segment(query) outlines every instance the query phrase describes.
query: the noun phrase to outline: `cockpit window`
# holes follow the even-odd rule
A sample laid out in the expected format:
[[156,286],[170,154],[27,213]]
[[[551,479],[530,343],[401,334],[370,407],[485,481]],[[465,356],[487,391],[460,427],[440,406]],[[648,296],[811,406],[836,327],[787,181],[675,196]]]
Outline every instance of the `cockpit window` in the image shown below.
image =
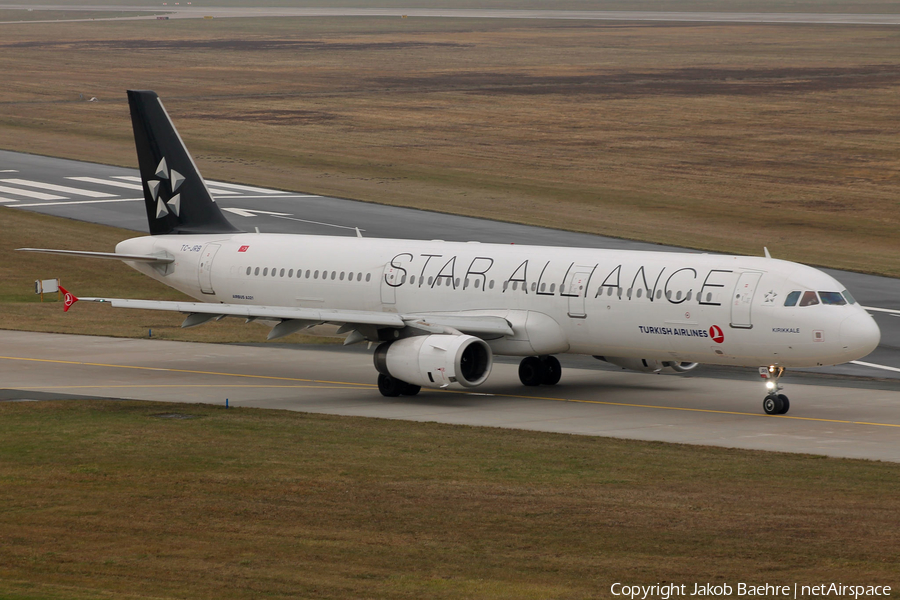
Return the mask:
[[785,300],[784,306],[789,307],[797,306],[796,305],[800,297],[801,293],[800,291],[793,291],[788,294]]
[[819,291],[818,293],[822,303],[826,305],[843,305],[848,304],[840,292],[829,292]]
[[854,298],[850,293],[848,290],[843,290],[842,294],[849,304],[855,304],[856,302]]
[[819,304],[819,301],[815,292],[811,291],[804,292],[801,300],[799,306],[803,307],[806,306],[810,306]]

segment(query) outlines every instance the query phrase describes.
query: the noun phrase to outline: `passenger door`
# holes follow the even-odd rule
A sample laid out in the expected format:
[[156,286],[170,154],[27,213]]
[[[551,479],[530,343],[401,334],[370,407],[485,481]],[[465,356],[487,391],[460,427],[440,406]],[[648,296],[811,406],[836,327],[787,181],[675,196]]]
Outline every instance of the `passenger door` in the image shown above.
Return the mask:
[[760,272],[744,272],[740,276],[732,295],[731,312],[731,327],[736,328],[752,328],[751,312],[752,306],[752,301],[754,297],[758,282],[762,275]]

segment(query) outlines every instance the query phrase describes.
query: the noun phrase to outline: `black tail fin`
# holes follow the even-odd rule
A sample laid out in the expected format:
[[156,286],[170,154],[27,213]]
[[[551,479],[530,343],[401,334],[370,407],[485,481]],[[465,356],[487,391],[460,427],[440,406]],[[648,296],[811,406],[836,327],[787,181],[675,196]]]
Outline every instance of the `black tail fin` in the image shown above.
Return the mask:
[[216,204],[185,146],[156,93],[151,91],[129,91],[128,96],[150,231],[151,235],[227,233],[240,231],[230,224]]

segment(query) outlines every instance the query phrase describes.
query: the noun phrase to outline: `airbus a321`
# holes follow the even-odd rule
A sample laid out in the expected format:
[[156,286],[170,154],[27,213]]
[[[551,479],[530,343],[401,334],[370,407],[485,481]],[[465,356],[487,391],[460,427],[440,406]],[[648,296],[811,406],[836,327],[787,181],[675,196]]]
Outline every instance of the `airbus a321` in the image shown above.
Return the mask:
[[[379,391],[386,396],[414,395],[422,388],[474,388],[487,381],[495,355],[520,356],[519,377],[525,386],[554,385],[560,381],[561,367],[554,354],[585,354],[634,371],[685,373],[702,363],[759,367],[767,386],[763,407],[767,414],[786,414],[790,405],[778,382],[785,368],[833,365],[865,357],[880,343],[880,328],[837,280],[817,269],[775,258],[685,253],[632,251],[302,235],[246,233],[235,228],[221,213],[156,93],[130,90],[128,94],[150,234],[120,242],[113,253],[27,249],[47,252],[119,259],[141,272],[199,301],[185,302],[105,298],[80,298],[117,307],[186,312],[185,328],[228,316],[271,324],[270,340],[323,323],[337,324],[349,343],[372,342]],[[66,293],[66,310],[78,299]]]

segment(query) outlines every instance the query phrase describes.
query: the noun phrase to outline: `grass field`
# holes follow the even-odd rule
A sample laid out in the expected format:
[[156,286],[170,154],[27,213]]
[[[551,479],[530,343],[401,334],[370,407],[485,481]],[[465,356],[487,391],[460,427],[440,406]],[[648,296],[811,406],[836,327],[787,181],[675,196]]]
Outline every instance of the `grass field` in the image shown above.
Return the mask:
[[891,464],[527,432],[179,404],[68,401],[0,404],[0,598],[493,598],[528,599],[609,597],[610,583],[708,582],[896,584],[900,573],[900,541],[895,530],[900,500],[900,467]]
[[[427,19],[318,18],[306,19],[80,23],[0,27],[0,52],[5,74],[0,96],[0,147],[133,166],[135,159],[124,89],[149,87],[159,92],[207,177],[736,253],[761,254],[764,244],[779,258],[897,276],[900,247],[900,141],[896,98],[900,84],[900,29],[894,27],[722,25]],[[887,9],[884,3],[824,3],[848,12]],[[97,103],[78,102],[79,94],[101,98]],[[714,9],[722,3],[678,5]]]
[[[141,274],[120,262],[21,252],[15,252],[16,248],[29,247],[65,248],[111,252],[119,241],[136,236],[136,232],[0,207],[0,222],[3,231],[0,240],[0,329],[6,329],[123,337],[147,337],[151,331],[154,338],[185,341],[224,342],[264,342],[269,329],[258,325],[245,325],[242,319],[229,319],[189,329],[180,329],[184,314],[158,311],[117,310],[107,306],[80,304],[65,314],[55,295],[47,296],[42,304],[34,293],[34,280],[60,278],[62,285],[77,295],[128,298],[147,298],[163,300],[194,300]],[[295,334],[281,340],[296,343],[335,343],[341,338]]]
[[[370,0],[341,0],[337,5],[343,7],[361,7],[458,8],[592,10],[692,11],[761,12],[869,13],[888,14],[898,13],[898,4],[893,0],[664,0],[556,0],[551,4],[541,0],[393,0],[375,3]],[[53,5],[76,7],[87,4],[98,6],[147,6],[147,0],[54,0]],[[318,7],[331,5],[327,0],[266,0],[265,6],[286,7]],[[214,6],[250,6],[249,0],[216,0]],[[21,4],[22,0],[0,0],[0,4]]]

